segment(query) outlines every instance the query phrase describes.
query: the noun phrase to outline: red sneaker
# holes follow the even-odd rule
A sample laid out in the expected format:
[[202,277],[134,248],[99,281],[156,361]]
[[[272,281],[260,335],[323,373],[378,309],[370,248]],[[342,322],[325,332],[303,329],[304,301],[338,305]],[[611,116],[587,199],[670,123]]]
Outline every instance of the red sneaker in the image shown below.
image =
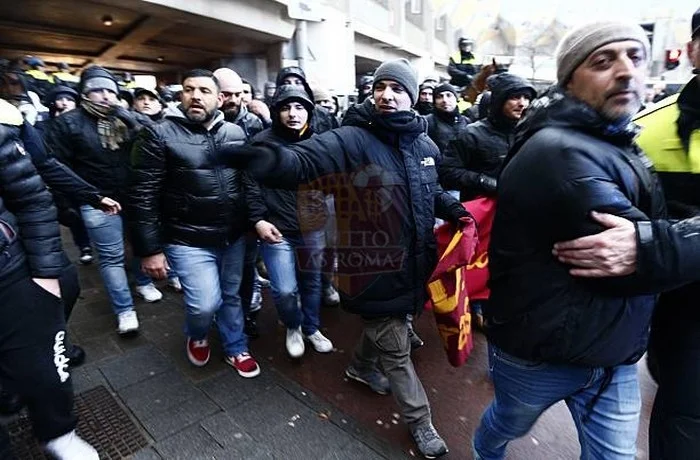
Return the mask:
[[227,363],[236,369],[240,376],[247,378],[253,378],[260,374],[260,367],[252,356],[249,353],[245,352],[233,357],[229,356],[225,359]]
[[188,337],[186,348],[189,361],[194,365],[198,367],[206,366],[210,358],[210,347],[207,339],[199,340],[194,340]]

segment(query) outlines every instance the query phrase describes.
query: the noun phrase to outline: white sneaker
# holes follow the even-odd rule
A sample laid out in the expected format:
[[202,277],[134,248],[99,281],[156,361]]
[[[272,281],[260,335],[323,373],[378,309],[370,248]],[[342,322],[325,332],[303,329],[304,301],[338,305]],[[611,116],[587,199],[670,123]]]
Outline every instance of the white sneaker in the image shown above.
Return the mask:
[[45,449],[52,457],[58,460],[99,460],[99,456],[97,452],[93,447],[78,436],[74,430],[64,435],[50,441],[46,444]]
[[305,337],[312,345],[315,350],[320,353],[328,353],[333,351],[333,345],[331,341],[323,335],[320,331],[316,331],[315,333]]
[[155,302],[161,300],[163,296],[161,292],[157,289],[153,283],[148,284],[143,286],[136,286],[136,291],[145,301],[150,303]]
[[286,348],[290,357],[295,358],[299,358],[303,355],[305,351],[305,347],[302,333],[300,327],[295,329],[287,329],[286,342]]
[[331,284],[324,289],[323,296],[323,301],[324,305],[329,306],[334,306],[340,304],[340,298],[339,294],[335,288]]
[[178,277],[172,277],[174,278],[169,278],[167,282],[167,286],[168,286],[177,292],[182,292],[183,288],[181,283]]
[[126,334],[138,331],[139,327],[139,324],[136,312],[133,310],[129,310],[124,312],[119,313],[118,318],[118,334]]

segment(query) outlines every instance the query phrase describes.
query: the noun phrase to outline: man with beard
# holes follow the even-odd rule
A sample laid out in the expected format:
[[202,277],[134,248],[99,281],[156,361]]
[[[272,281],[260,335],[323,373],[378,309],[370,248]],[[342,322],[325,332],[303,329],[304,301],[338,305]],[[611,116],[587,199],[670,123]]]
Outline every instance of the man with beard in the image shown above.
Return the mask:
[[223,99],[223,103],[221,109],[224,114],[225,120],[235,124],[242,128],[248,140],[264,129],[261,120],[255,115],[249,112],[243,100],[244,83],[236,72],[226,67],[215,70],[214,75],[219,82]]
[[433,104],[434,84],[427,82],[423,82],[419,87],[419,99],[413,108],[421,115],[428,115],[433,113],[434,108]]
[[[242,281],[241,279],[240,296],[244,311],[245,329],[246,335],[256,339],[259,335],[257,324],[257,318],[262,306],[262,290],[263,284],[269,287],[269,282],[259,276],[257,269],[257,262],[259,251],[259,241],[254,231],[247,234]],[[223,67],[214,71],[214,75],[217,79],[220,87],[223,100],[221,109],[226,121],[236,124],[244,131],[246,142],[265,129],[262,122],[256,115],[249,112],[247,106],[243,100],[244,83],[238,74],[231,69]]]
[[457,106],[457,92],[455,88],[447,83],[443,83],[432,90],[434,105],[434,112],[426,117],[428,124],[428,135],[436,144],[443,155],[445,154],[448,144],[462,133],[466,128],[468,124],[468,120],[459,113]]
[[358,92],[357,103],[360,104],[364,102],[364,100],[372,96],[372,89],[373,79],[374,79],[373,75],[363,75],[358,82],[357,88]]
[[445,157],[440,169],[441,184],[448,189],[460,191],[460,200],[464,202],[483,196],[495,196],[498,176],[504,160],[514,142],[515,127],[525,110],[536,95],[535,89],[523,79],[512,74],[504,73],[489,77],[488,82],[491,92],[489,114],[487,118],[471,124],[463,128],[461,133],[446,146]]
[[208,334],[215,316],[225,354],[225,359],[243,378],[253,378],[261,372],[258,364],[248,351],[248,342],[243,329],[244,318],[239,291],[242,276],[247,231],[262,219],[260,192],[255,183],[240,171],[219,165],[216,152],[224,142],[242,146],[246,138],[241,128],[224,120],[224,114],[218,110],[223,100],[218,81],[209,70],[196,69],[184,74],[181,106],[167,112],[164,121],[141,130],[132,150],[130,197],[129,205],[134,252],[142,258],[142,271],[156,278],[165,278],[169,260],[181,280],[186,308],[186,355],[192,364],[199,367],[206,365],[210,358]]
[[[700,313],[696,307],[700,284],[694,283],[661,294],[652,320],[648,356],[649,368],[658,385],[649,427],[649,459],[657,460],[696,458],[700,447]],[[700,153],[700,76],[695,76],[683,89],[680,94],[672,96],[638,115],[634,121],[643,128],[637,141],[651,159],[662,183],[671,219],[683,219],[671,227],[671,232],[652,222],[655,239],[679,229],[685,229],[679,243],[691,243],[698,235],[696,222],[700,213],[700,172],[697,167]],[[655,265],[652,259],[634,255],[637,251],[644,252],[644,244],[638,243],[633,223],[621,219],[608,231],[560,246],[560,256],[564,256],[566,262],[578,267],[577,273],[589,276],[595,270],[598,276],[617,276],[629,274],[624,272],[611,273],[609,268],[637,265],[636,270],[647,270]],[[678,271],[675,265],[698,253],[697,246],[684,250],[665,247],[658,243],[652,246],[677,286],[698,272],[690,266]],[[688,44],[688,55],[695,69],[700,69],[700,8],[693,15],[691,23],[691,40]],[[612,254],[630,254],[631,264],[617,259],[611,260]],[[613,241],[605,241],[608,234],[617,231]],[[625,238],[619,232],[626,227]],[[645,261],[643,266],[635,260]]]
[[[673,238],[667,229],[654,228],[648,221],[665,217],[663,193],[651,169],[649,160],[633,142],[639,131],[630,122],[640,107],[650,49],[645,31],[639,25],[614,22],[585,24],[566,35],[556,49],[558,84],[534,102],[519,125],[515,142],[498,181],[498,201],[489,250],[491,297],[484,310],[495,399],[484,414],[473,438],[476,459],[503,459],[509,441],[525,435],[543,412],[561,400],[565,401],[578,430],[582,457],[601,459],[634,459],[641,403],[635,363],[645,352],[656,294],[670,284],[656,274],[632,274],[637,259],[636,242],[645,249],[638,260],[650,273],[661,258],[670,266],[676,260],[660,240]],[[625,249],[615,253],[624,263],[614,263],[615,271],[631,276],[581,280],[570,266],[577,261],[554,243],[600,232],[611,220],[627,222],[622,238]],[[592,210],[615,214],[604,221]],[[627,243],[630,232],[632,247]]]
[[[97,188],[102,196],[108,196],[124,204],[127,184],[129,153],[135,133],[141,126],[134,120],[134,114],[118,106],[117,98],[118,88],[117,81],[111,73],[102,67],[93,66],[82,71],[80,87],[81,98],[80,107],[57,118],[45,139],[50,152],[85,181]],[[125,267],[124,219],[121,214],[108,215],[98,208],[84,203],[80,208],[82,219],[98,254],[100,272],[118,322],[117,332],[121,335],[137,333],[139,325]],[[136,292],[148,302],[155,302],[162,299],[162,294],[139,268],[139,260],[134,260],[133,273],[136,284]]]
[[[245,168],[265,185],[295,190],[301,184],[319,181],[319,187],[337,192],[336,212],[339,228],[340,246],[353,250],[352,254],[361,258],[373,257],[373,248],[352,237],[359,234],[381,235],[381,241],[389,247],[397,248],[396,262],[358,278],[347,266],[339,270],[343,307],[363,318],[364,328],[350,365],[346,370],[346,377],[367,385],[376,393],[385,395],[392,391],[421,453],[428,459],[447,454],[447,447],[433,426],[428,399],[411,361],[406,315],[421,312],[425,299],[425,283],[437,260],[433,228],[436,215],[456,224],[469,215],[457,200],[442,190],[438,182],[436,166],[440,152],[427,136],[425,119],[411,110],[417,99],[417,74],[406,59],[385,62],[375,71],[373,98],[350,108],[340,128],[294,144],[282,145],[263,142],[240,148],[233,147],[221,150],[222,161]],[[376,181],[366,178],[371,170]]]

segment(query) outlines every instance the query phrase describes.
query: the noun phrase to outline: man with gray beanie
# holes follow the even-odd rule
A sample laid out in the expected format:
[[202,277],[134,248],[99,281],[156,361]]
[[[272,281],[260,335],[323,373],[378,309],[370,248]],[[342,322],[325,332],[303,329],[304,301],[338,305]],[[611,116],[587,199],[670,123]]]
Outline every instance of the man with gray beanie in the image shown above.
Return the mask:
[[[556,53],[558,83],[532,104],[516,129],[515,141],[498,180],[498,203],[489,246],[491,299],[484,307],[485,328],[489,343],[490,369],[495,391],[494,401],[486,410],[473,438],[475,459],[503,459],[508,442],[526,434],[541,414],[559,401],[565,401],[577,427],[583,459],[635,459],[640,406],[640,397],[635,364],[645,352],[656,293],[668,287],[668,281],[639,273],[624,277],[581,280],[571,258],[556,243],[601,232],[612,220],[622,217],[638,222],[640,241],[645,242],[652,233],[644,221],[665,218],[665,205],[661,190],[647,158],[633,142],[638,131],[631,121],[641,106],[649,49],[646,34],[638,25],[601,21],[572,30],[561,42]],[[594,210],[614,215],[602,218]],[[624,263],[614,269],[626,270]]]
[[[645,247],[633,223],[620,218],[609,230],[586,239],[562,244],[566,257],[571,258],[577,267],[602,270],[604,276],[628,275],[627,271],[641,272],[660,267],[668,273],[668,277],[679,284],[696,275],[698,269],[687,264],[698,259],[700,200],[698,189],[700,182],[696,159],[700,151],[698,136],[700,129],[700,78],[697,74],[700,67],[700,8],[692,16],[690,41],[687,47],[688,55],[696,74],[678,95],[674,95],[638,114],[634,121],[643,128],[637,141],[653,162],[663,187],[670,219],[683,219],[670,223],[665,221],[651,222],[654,254],[664,258],[658,263],[644,254]],[[697,282],[661,293],[652,319],[648,355],[649,370],[658,384],[649,426],[649,459],[655,460],[697,458],[700,445],[700,313],[696,307],[700,286]],[[632,263],[625,263],[618,260],[611,263],[609,249],[618,254],[628,254]],[[605,266],[630,266],[626,272],[609,273]],[[682,237],[670,244],[664,241],[668,234],[677,234]],[[617,236],[612,240],[609,235],[614,232]]]
[[338,287],[343,308],[362,317],[365,327],[346,373],[348,378],[366,385],[378,395],[393,393],[420,452],[428,459],[447,454],[447,447],[433,426],[428,399],[411,361],[406,315],[421,312],[425,299],[425,284],[437,261],[433,228],[435,215],[458,225],[471,218],[459,202],[440,188],[436,167],[439,160],[439,150],[427,136],[425,119],[411,110],[417,99],[418,85],[415,71],[406,59],[383,62],[374,73],[373,96],[349,109],[340,128],[289,145],[255,142],[248,146],[224,148],[220,151],[223,161],[236,168],[245,169],[264,185],[279,188],[295,189],[311,185],[335,196],[338,248],[328,250],[325,257],[338,253]]

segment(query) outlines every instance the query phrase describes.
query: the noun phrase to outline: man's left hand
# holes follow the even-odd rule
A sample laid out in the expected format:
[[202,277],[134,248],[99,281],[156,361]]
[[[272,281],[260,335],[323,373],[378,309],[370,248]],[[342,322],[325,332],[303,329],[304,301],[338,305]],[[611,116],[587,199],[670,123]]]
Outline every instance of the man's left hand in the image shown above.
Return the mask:
[[593,219],[608,229],[603,232],[569,241],[556,243],[552,252],[560,262],[576,267],[570,270],[570,274],[574,276],[593,278],[619,276],[625,276],[636,272],[637,250],[636,228],[632,222],[624,218],[604,213],[591,212]]

